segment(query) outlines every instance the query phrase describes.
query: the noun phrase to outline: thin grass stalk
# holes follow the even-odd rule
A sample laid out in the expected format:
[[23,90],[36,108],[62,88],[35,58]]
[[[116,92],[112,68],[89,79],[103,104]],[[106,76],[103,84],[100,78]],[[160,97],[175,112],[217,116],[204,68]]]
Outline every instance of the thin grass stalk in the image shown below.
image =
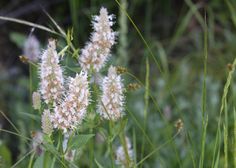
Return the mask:
[[[57,157],[56,155],[53,155],[52,164],[51,163],[51,168],[54,168]],[[60,143],[61,143],[59,138],[58,137],[57,147],[56,148],[58,152],[60,147]]]
[[[196,168],[196,161],[195,161],[193,148],[191,148],[192,146],[192,142],[190,136],[187,132],[184,131],[186,138],[187,136],[189,140],[190,138],[190,143],[189,141],[190,145],[189,144],[190,148],[190,153],[193,164],[193,168]],[[196,155],[196,154],[195,153],[195,155]]]
[[126,140],[125,135],[125,131],[123,130],[119,135],[120,140],[125,153],[125,155],[127,163],[126,164],[128,165],[125,165],[127,168],[131,166],[130,163],[131,165],[130,161],[131,161],[128,153],[128,149]]
[[76,47],[77,46],[78,48],[79,43],[78,38],[79,40],[78,36],[79,38],[79,23],[78,14],[79,4],[79,0],[70,0],[69,2],[71,14],[72,17],[73,29],[74,34],[73,35],[74,38],[73,39]]
[[[157,105],[157,101],[154,97],[150,92],[148,92],[149,96],[152,100],[153,104],[154,102],[155,107],[160,114],[162,119],[163,119],[166,125],[167,125],[166,128],[167,131],[166,132],[167,134],[165,135],[169,138],[171,138],[172,128],[172,124],[170,123],[169,122],[164,116],[160,109],[158,103]],[[154,146],[151,142],[149,137],[147,136],[145,131],[140,124],[133,114],[127,109],[126,109],[129,113],[135,122],[136,124],[141,130],[146,137],[149,142],[152,146],[153,149]],[[181,162],[179,157],[178,154],[176,147],[176,145],[172,140],[171,144],[173,148],[177,158],[179,165],[181,165]],[[139,80],[136,76],[129,72],[126,72],[129,76],[133,77],[142,87],[146,87],[145,86],[142,81]],[[187,141],[189,144],[189,139],[187,136]]]
[[[119,40],[118,53],[119,57],[117,59],[117,65],[120,65],[127,66],[129,60],[127,59],[129,58],[128,56],[127,49],[128,45],[128,41],[127,37],[128,29],[127,17],[124,12],[123,13],[121,9],[119,11]],[[127,10],[128,4],[127,5],[127,0],[121,0],[121,4],[124,9]]]
[[30,22],[18,19],[8,17],[2,16],[0,16],[0,20],[10,21],[13,22],[22,24],[37,28],[48,32],[54,34],[58,35],[59,36],[64,36],[55,31],[49,28],[42,25],[37,24]]
[[[165,77],[163,78],[167,78],[164,76],[166,76],[163,71],[159,63],[153,53],[149,45],[143,36],[139,29],[134,22],[128,13],[121,5],[119,1],[120,0],[114,0],[126,15],[129,20],[135,29],[148,51],[151,57],[154,61],[157,66],[159,71],[160,71],[161,75]],[[178,104],[174,95],[172,91],[171,90],[169,83],[167,83],[167,86],[166,86],[177,108],[177,112],[179,113],[181,117],[180,117],[184,122],[183,116],[180,109],[179,108]],[[162,116],[163,117],[163,115],[161,113],[160,109],[158,110]],[[187,141],[189,145],[189,140],[187,136]],[[180,162],[179,156],[178,159]],[[175,149],[176,151],[176,148]]]
[[63,134],[60,130],[59,132],[59,136],[58,139],[59,137],[60,146],[59,151],[61,154],[61,158],[62,164],[63,162],[65,166],[66,165],[65,162],[65,160],[63,148]]
[[[94,154],[94,144],[93,139],[89,141],[92,141],[89,143],[89,147],[90,159],[90,163],[89,163],[91,168],[92,166],[93,168]],[[93,128],[90,128],[89,132],[91,133],[89,134],[93,134]]]
[[227,101],[227,97],[224,102],[225,104],[225,108],[224,112],[225,114],[224,129],[224,168],[228,168],[228,110]]
[[18,129],[13,123],[5,114],[4,112],[0,110],[0,112],[2,115],[9,123],[15,130],[19,135],[20,133],[20,131]]
[[0,127],[0,133],[1,131],[4,132],[9,133],[10,134],[18,136],[26,140],[31,141],[33,140],[25,136],[18,133],[13,132],[8,130],[2,129]]
[[234,167],[236,167],[236,112],[234,107],[234,121],[233,119],[234,124],[233,139],[233,155]]
[[133,136],[133,140],[131,141],[133,141],[132,145],[133,143],[133,147],[134,157],[133,155],[134,163],[134,168],[136,168],[137,158],[137,153],[136,140],[135,128],[132,129]]
[[112,167],[113,168],[116,166],[114,165],[115,161],[114,163],[115,159],[113,153],[112,138],[111,139],[113,132],[114,124],[111,119],[109,122],[109,137],[108,141],[109,149],[111,159],[111,163]]
[[[149,81],[150,69],[149,60],[147,56],[146,58],[146,72],[145,83],[145,87],[144,102],[145,102],[144,109],[144,130],[146,133],[147,121],[147,117],[149,102]],[[143,136],[142,141],[141,155],[141,159],[143,157],[145,144],[145,139]],[[143,165],[139,166],[142,167],[142,166]]]
[[33,148],[32,150],[28,152],[18,160],[15,164],[11,166],[11,168],[15,168],[16,167],[28,156],[35,151],[34,150]]
[[203,168],[204,164],[205,146],[205,142],[207,130],[208,116],[206,113],[206,97],[207,91],[206,84],[207,72],[207,68],[208,50],[208,30],[206,16],[206,12],[205,14],[205,18],[204,35],[204,75],[203,84],[202,101],[202,129],[201,146],[201,152],[199,168]]
[[225,108],[225,100],[227,99],[229,88],[231,84],[232,78],[232,76],[235,70],[236,62],[236,58],[235,58],[232,65],[232,69],[229,71],[228,76],[226,82],[224,86],[223,94],[221,100],[221,105],[220,110],[219,119],[217,127],[217,132],[216,137],[214,150],[213,154],[212,167],[215,167],[216,157],[217,157],[216,155],[217,153],[217,156],[220,151],[221,137],[220,139],[221,130],[222,114]]
[[225,0],[225,2],[227,5],[227,6],[229,9],[231,16],[232,21],[235,27],[236,27],[236,14],[235,10],[236,10],[235,6],[229,1],[231,0]]
[[206,120],[204,117],[204,122],[202,126],[203,128],[202,132],[201,145],[201,154],[199,168],[203,168],[204,166],[205,149],[206,135],[207,131],[208,119],[208,115],[206,115]]
[[173,137],[162,144],[160,145],[147,155],[140,161],[136,164],[136,167],[143,163],[143,162],[151,156],[162,148],[175,139],[180,132],[177,132]]
[[[146,64],[145,77],[145,85],[144,102],[144,109],[143,113],[144,119],[144,130],[146,133],[147,122],[148,114],[147,116],[148,111],[149,101],[149,82],[150,70],[149,59],[146,52],[145,53],[145,60]],[[151,20],[151,0],[148,0],[147,3],[146,7],[145,24],[145,33],[146,37],[148,37],[150,36]],[[142,141],[141,154],[141,158],[142,158],[144,154],[145,140],[143,136]],[[142,168],[142,165],[139,166]]]
[[35,154],[35,150],[31,155],[30,160],[28,166],[28,168],[32,168],[34,158]]
[[150,138],[146,133],[143,128],[139,121],[137,119],[131,111],[126,107],[126,110],[128,113],[132,118],[137,126],[138,126],[142,133],[144,135],[148,142],[151,146],[153,149],[155,147]]

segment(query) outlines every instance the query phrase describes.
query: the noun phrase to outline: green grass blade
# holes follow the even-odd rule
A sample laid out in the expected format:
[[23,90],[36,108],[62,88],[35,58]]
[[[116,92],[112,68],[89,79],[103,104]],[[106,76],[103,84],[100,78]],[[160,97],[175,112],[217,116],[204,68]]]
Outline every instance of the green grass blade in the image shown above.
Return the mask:
[[202,100],[202,129],[201,146],[201,154],[200,159],[199,168],[203,168],[204,164],[205,149],[206,135],[207,131],[208,115],[206,113],[206,94],[207,90],[206,85],[207,72],[207,68],[208,50],[208,31],[207,24],[206,15],[205,13],[205,18],[204,35],[204,78],[203,83]]

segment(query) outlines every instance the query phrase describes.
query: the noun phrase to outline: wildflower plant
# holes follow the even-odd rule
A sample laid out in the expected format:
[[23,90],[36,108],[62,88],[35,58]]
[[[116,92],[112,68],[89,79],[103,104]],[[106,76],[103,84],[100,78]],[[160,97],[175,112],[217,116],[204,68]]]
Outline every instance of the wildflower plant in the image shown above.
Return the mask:
[[[165,23],[163,28],[152,21],[160,17],[152,9],[154,1],[148,1],[144,12],[138,15],[136,10],[128,4],[126,0],[114,0],[120,11],[119,33],[114,30],[115,16],[109,13],[107,9],[102,7],[97,15],[93,16],[91,23],[92,31],[86,42],[80,46],[81,42],[78,27],[76,1],[69,1],[72,13],[73,28],[65,32],[53,19],[49,14],[45,12],[52,22],[54,29],[43,25],[5,16],[0,16],[0,20],[16,22],[42,30],[52,34],[55,39],[49,39],[42,52],[39,44],[45,44],[38,41],[35,36],[29,35],[23,46],[23,54],[18,58],[24,63],[29,65],[29,89],[32,106],[26,108],[7,97],[8,104],[15,105],[13,118],[19,117],[24,118],[25,123],[16,121],[16,127],[0,108],[0,112],[5,119],[0,125],[1,132],[8,133],[21,138],[13,146],[17,146],[17,152],[12,158],[18,161],[11,167],[26,167],[25,161],[29,161],[27,167],[91,167],[108,168],[149,167],[236,167],[236,147],[236,135],[232,135],[236,128],[236,124],[232,125],[236,117],[234,106],[235,95],[234,76],[236,64],[236,59],[227,65],[228,75],[224,88],[220,88],[222,82],[210,78],[208,68],[208,54],[224,52],[224,56],[236,54],[227,51],[234,37],[228,39],[230,32],[222,26],[227,23],[227,27],[234,26],[227,20],[215,34],[214,23],[220,21],[219,17],[214,15],[214,9],[209,3],[209,8],[205,8],[206,3],[201,3],[199,8],[194,8],[196,4],[186,0],[187,9],[181,12],[181,16],[186,11],[188,17],[179,20],[176,30]],[[176,60],[169,61],[169,56],[178,51],[180,46],[188,43],[187,50],[181,50],[181,55],[197,46],[191,58],[183,59],[180,66],[176,66]],[[146,48],[144,50],[139,48],[140,43],[134,42],[135,38],[127,38],[134,34],[127,26],[132,25]],[[157,38],[153,36],[157,31],[153,31],[152,25],[162,30],[173,33],[173,37],[167,39],[165,34]],[[134,76],[126,67],[129,53],[134,56],[130,62],[141,77]],[[2,153],[8,153],[0,141],[0,167],[9,167]],[[134,16],[146,21],[141,30],[130,17],[133,11]],[[225,2],[230,10],[227,15],[234,16],[233,4],[230,0]],[[9,73],[9,77],[5,78],[6,71],[2,71],[3,81],[11,81],[11,73],[16,75],[15,69]],[[22,46],[20,36],[13,34],[10,39],[17,42],[18,46]],[[118,40],[119,45],[116,54],[119,58],[113,58],[113,49]],[[204,68],[194,65],[203,58]],[[12,130],[5,130],[5,121],[12,126]],[[193,68],[204,78],[195,78]],[[197,40],[192,38],[193,30],[197,31]],[[219,33],[226,30],[228,33],[221,33],[220,41],[216,41]],[[200,38],[204,40],[204,47],[198,44]],[[25,87],[27,78],[19,83]],[[95,0],[89,4],[94,10]],[[220,109],[219,115],[215,114],[218,105]],[[191,34],[186,38],[182,38],[182,34]],[[208,41],[210,50],[214,46],[219,46],[208,52]],[[194,90],[193,94],[181,94],[190,91]],[[143,3],[138,2],[132,6],[143,5]],[[219,91],[223,92],[220,103]],[[127,46],[136,44],[132,50]],[[159,71],[155,73],[154,63]],[[191,24],[191,32],[186,30]],[[146,40],[142,32],[150,39]],[[198,13],[202,8],[206,11]],[[14,79],[10,87],[15,85]],[[84,9],[79,12],[89,12]],[[203,12],[208,17],[202,17]],[[221,57],[220,62],[225,63]],[[153,42],[150,46],[148,41]],[[192,117],[188,120],[187,115]],[[145,64],[140,66],[144,60]],[[4,86],[0,87],[4,91]]]
[[[58,51],[57,43],[55,39],[49,39],[46,48],[39,57],[38,68],[39,84],[38,91],[33,92],[32,99],[34,108],[41,113],[41,126],[43,135],[43,139],[41,148],[43,153],[50,152],[55,154],[56,150],[58,155],[54,156],[54,160],[49,166],[56,166],[61,161],[63,165],[73,165],[76,160],[76,155],[82,148],[88,141],[90,141],[90,146],[96,142],[94,138],[96,134],[105,135],[103,143],[108,143],[107,149],[112,159],[111,166],[118,165],[121,163],[116,161],[114,157],[115,150],[112,146],[118,134],[122,138],[125,134],[124,129],[117,133],[114,129],[125,127],[123,118],[125,111],[125,104],[124,85],[121,75],[115,66],[110,65],[107,71],[107,75],[98,72],[104,68],[111,54],[112,47],[115,43],[117,32],[112,30],[114,15],[109,15],[107,9],[102,7],[98,15],[94,16],[92,21],[93,31],[89,40],[81,51],[78,59],[79,67],[75,71],[68,67],[65,60],[69,58],[70,49],[74,50],[73,46],[68,46],[61,51]],[[108,130],[102,133],[98,132],[97,128],[104,126]],[[128,148],[128,154],[133,155],[131,150],[129,141]],[[117,160],[124,161],[124,156],[119,156]],[[118,153],[124,153],[123,148],[119,147],[123,149],[118,149]],[[61,58],[60,55],[66,55]],[[91,157],[94,156],[90,152]],[[70,73],[67,72],[69,69]]]

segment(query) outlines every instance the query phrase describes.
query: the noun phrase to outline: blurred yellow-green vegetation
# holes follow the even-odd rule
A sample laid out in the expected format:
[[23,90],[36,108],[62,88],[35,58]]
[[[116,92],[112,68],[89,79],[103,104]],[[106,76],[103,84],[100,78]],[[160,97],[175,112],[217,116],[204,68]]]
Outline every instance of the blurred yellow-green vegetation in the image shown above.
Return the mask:
[[[67,32],[73,30],[73,46],[77,49],[81,49],[88,40],[92,30],[91,21],[92,16],[97,14],[102,6],[106,7],[108,11],[116,16],[116,22],[112,29],[119,32],[116,45],[112,48],[112,56],[101,73],[105,73],[110,64],[117,66],[125,67],[128,71],[122,75],[126,89],[126,135],[130,138],[133,147],[136,166],[150,168],[171,167],[236,167],[236,118],[234,114],[236,103],[235,65],[234,60],[236,56],[236,1],[231,0],[124,0],[38,0],[0,0],[0,110],[0,166],[9,167],[17,163],[16,167],[39,167],[40,160],[38,159],[36,164],[29,164],[32,157],[34,162],[40,156],[26,156],[27,152],[32,151],[32,144],[22,137],[32,137],[33,133],[41,130],[41,114],[32,108],[31,94],[38,89],[38,75],[34,66],[20,61],[19,57],[22,53],[24,42],[29,35],[33,34],[39,39],[42,51],[46,48],[48,38],[56,38],[58,42],[58,52],[66,46],[66,40],[61,37],[46,31],[23,24],[4,20],[1,17],[16,18],[47,27],[58,32],[55,22]],[[90,160],[90,149],[87,145],[90,141],[82,148],[75,162],[79,167],[111,167],[108,157],[106,145],[99,142],[99,135],[95,135],[94,142],[93,155],[94,159]],[[65,56],[67,66],[75,70],[78,66],[76,52],[74,56]],[[17,127],[18,133],[12,125],[11,121]],[[65,68],[66,74],[72,73]],[[181,123],[175,123],[181,118]],[[85,132],[89,126],[85,125]],[[178,127],[183,124],[183,129]],[[100,127],[97,131],[103,131]]]

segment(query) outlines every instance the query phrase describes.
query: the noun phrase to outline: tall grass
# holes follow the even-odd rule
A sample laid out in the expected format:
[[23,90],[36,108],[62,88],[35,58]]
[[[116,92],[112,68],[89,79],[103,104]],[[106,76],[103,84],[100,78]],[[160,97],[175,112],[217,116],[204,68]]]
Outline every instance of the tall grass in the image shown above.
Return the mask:
[[[125,167],[141,167],[160,166],[167,167],[171,165],[173,167],[197,167],[201,168],[206,167],[229,167],[232,165],[236,166],[236,155],[234,150],[233,155],[233,165],[230,158],[229,145],[230,138],[228,133],[230,129],[229,118],[231,108],[228,99],[230,95],[230,86],[233,85],[232,80],[236,64],[236,58],[230,66],[228,74],[222,95],[219,115],[215,112],[217,120],[216,126],[213,130],[215,137],[211,138],[212,120],[208,105],[208,90],[211,86],[207,84],[208,76],[208,57],[209,49],[208,42],[214,41],[214,33],[211,32],[213,25],[212,20],[208,19],[206,9],[205,21],[199,11],[200,6],[194,4],[189,0],[185,0],[186,4],[189,8],[187,14],[183,17],[175,30],[168,47],[163,45],[161,41],[156,41],[158,52],[154,51],[151,37],[149,40],[152,25],[151,10],[152,1],[148,0],[147,5],[147,13],[144,31],[142,34],[143,27],[139,28],[131,16],[129,12],[128,4],[126,0],[119,1],[115,0],[116,4],[120,11],[120,33],[118,51],[119,58],[117,63],[128,67],[128,45],[133,45],[128,40],[128,19],[142,42],[146,52],[144,54],[145,58],[143,63],[145,68],[145,73],[144,80],[133,74],[130,69],[122,75],[127,79],[127,83],[131,81],[135,81],[141,85],[141,89],[132,93],[127,88],[127,97],[137,92],[141,92],[142,100],[141,115],[128,105],[125,108],[127,114],[125,118],[116,123],[111,121],[107,123],[102,123],[94,113],[97,101],[93,102],[89,110],[89,117],[81,130],[73,133],[69,139],[68,145],[76,145],[78,150],[79,162],[75,162],[67,161],[63,149],[63,136],[61,131],[55,134],[56,139],[50,139],[50,137],[44,137],[45,144],[42,144],[43,149],[48,151],[39,157],[34,150],[30,150],[29,143],[27,149],[29,150],[11,167],[22,167],[27,164],[29,168],[41,165],[53,167],[79,167],[76,165],[81,165],[86,167],[116,167],[115,146],[119,143],[123,147],[125,157],[127,160]],[[200,126],[200,134],[191,127],[190,128],[191,118],[182,107],[178,93],[173,86],[175,75],[169,64],[169,54],[174,50],[179,39],[186,30],[189,23],[194,15],[203,32],[203,49],[201,58],[203,70],[200,72],[203,77],[201,92],[201,106],[201,120],[197,121]],[[65,67],[68,74],[81,71],[79,69],[70,65],[74,63],[74,59],[79,57],[79,36],[79,22],[77,7],[79,1],[69,1],[72,17],[74,34],[70,31],[66,34],[64,30],[48,15],[56,30],[37,24],[17,19],[0,16],[0,19],[19,23],[34,27],[51,33],[60,37],[65,44],[60,52],[66,56]],[[164,98],[166,104],[169,103],[174,108],[171,119],[168,119],[163,109],[164,103],[159,99],[165,96],[158,97],[155,91],[154,82],[154,74],[158,74],[159,79],[164,81],[165,86],[164,89],[169,98]],[[34,141],[33,139],[25,136],[1,110],[2,115],[10,124],[13,128],[15,132],[0,128],[1,131],[18,136],[23,140]],[[30,93],[35,90],[37,81],[33,79],[35,74],[33,71],[34,65],[30,63]],[[126,143],[126,135],[131,139],[134,154],[133,161],[129,158],[128,147]],[[174,120],[181,119],[184,125],[184,129],[174,128]],[[99,89],[95,83],[92,87],[94,99],[100,96]],[[234,22],[234,17],[233,6],[230,1],[226,1]],[[103,145],[97,143],[97,136],[101,136],[104,141]],[[209,145],[212,138],[215,146]],[[152,127],[157,128],[156,132],[152,132]],[[235,134],[233,138],[235,147],[236,138]],[[153,71],[154,67],[158,68],[158,72]],[[151,123],[155,118],[156,124]],[[234,122],[234,135],[236,127]],[[186,93],[188,88],[183,88]],[[166,162],[161,165],[160,161]],[[37,120],[35,127],[38,127]],[[165,159],[166,155],[170,158]],[[235,110],[234,112],[234,119],[235,121]],[[73,142],[77,144],[69,144]]]

